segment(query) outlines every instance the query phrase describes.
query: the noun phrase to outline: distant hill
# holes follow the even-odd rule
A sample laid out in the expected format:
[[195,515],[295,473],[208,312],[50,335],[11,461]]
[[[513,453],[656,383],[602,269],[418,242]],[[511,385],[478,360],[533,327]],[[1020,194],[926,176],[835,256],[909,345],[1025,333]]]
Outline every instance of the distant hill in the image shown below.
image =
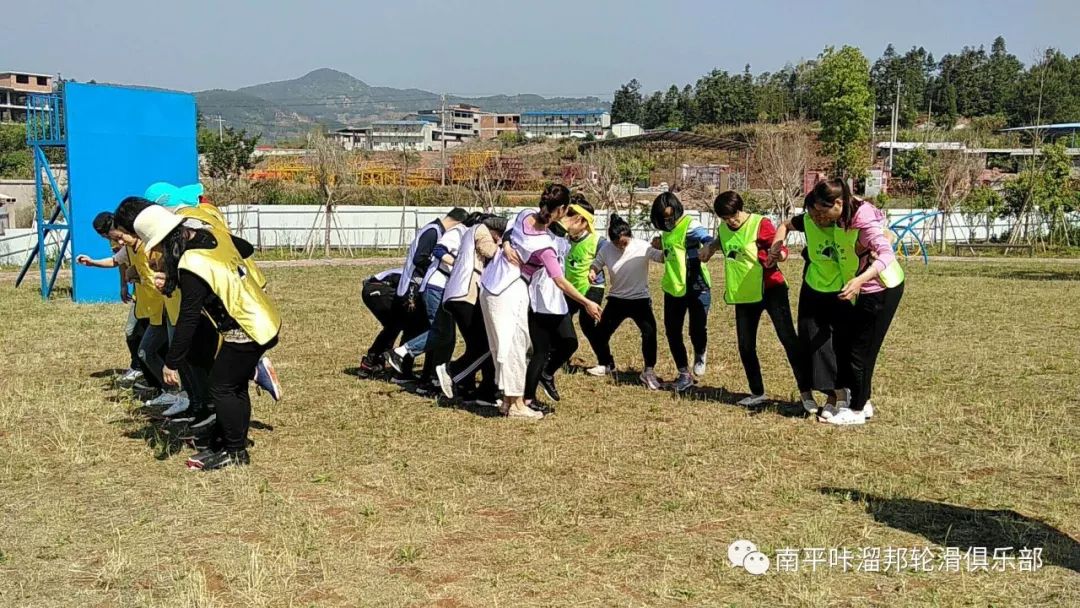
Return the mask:
[[[217,126],[211,118],[220,115],[227,125],[262,134],[268,140],[297,137],[320,125],[330,128],[361,125],[381,118],[397,118],[405,114],[421,110],[438,108],[441,102],[440,95],[424,90],[372,86],[344,72],[323,68],[311,72],[297,79],[260,84],[231,91],[216,89],[196,93],[199,110],[207,119],[207,127]],[[571,110],[607,108],[611,105],[595,97],[577,98],[545,98],[537,95],[523,94],[471,98],[447,97],[447,104],[464,103],[476,105],[487,111],[502,112],[518,112],[526,110]]]

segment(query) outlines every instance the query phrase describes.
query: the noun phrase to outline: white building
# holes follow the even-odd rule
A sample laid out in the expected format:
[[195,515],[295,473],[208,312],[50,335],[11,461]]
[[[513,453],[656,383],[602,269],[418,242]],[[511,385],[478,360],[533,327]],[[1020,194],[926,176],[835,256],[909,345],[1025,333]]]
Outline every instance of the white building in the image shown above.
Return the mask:
[[419,120],[399,120],[397,121],[376,121],[372,123],[368,137],[370,144],[370,149],[376,151],[399,151],[403,150],[432,151],[439,149],[438,136],[438,126],[432,122]]
[[369,149],[369,128],[346,127],[335,131],[328,135],[331,139],[341,144],[345,150],[349,151],[358,150],[365,150]]
[[641,135],[644,131],[641,126],[633,123],[625,122],[617,123],[611,126],[611,133],[613,137],[617,138]]

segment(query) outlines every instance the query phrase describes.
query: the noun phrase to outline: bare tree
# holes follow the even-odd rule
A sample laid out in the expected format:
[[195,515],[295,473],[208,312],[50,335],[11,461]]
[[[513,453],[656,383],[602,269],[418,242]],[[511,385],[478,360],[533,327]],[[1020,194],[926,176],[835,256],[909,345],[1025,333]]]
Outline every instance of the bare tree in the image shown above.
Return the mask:
[[401,176],[400,183],[402,199],[402,204],[399,233],[399,247],[405,247],[404,234],[406,209],[408,205],[408,195],[409,189],[408,178],[410,165],[419,162],[420,155],[415,151],[402,144],[399,157],[401,165]]
[[939,241],[941,249],[945,247],[947,225],[952,212],[965,198],[973,188],[982,169],[982,162],[976,155],[968,154],[963,150],[940,150],[930,156],[929,169],[936,208],[941,212],[937,224],[940,232]]
[[496,205],[500,200],[503,192],[514,175],[508,158],[499,156],[487,159],[477,171],[476,175],[469,180],[468,185],[475,201],[476,206],[483,208],[487,212],[492,213]]
[[[312,152],[309,157],[312,163],[312,174],[316,187],[324,202],[321,210],[324,222],[324,256],[330,257],[331,231],[337,222],[334,210],[338,201],[337,197],[338,189],[349,178],[347,153],[340,144],[327,138],[320,130],[309,134],[308,147]],[[313,253],[315,245],[314,230],[319,218],[317,213],[309,239],[307,249],[310,257]],[[343,246],[349,247],[348,241],[341,238],[340,225],[337,226]]]
[[593,200],[597,209],[605,209],[614,207],[618,196],[618,188],[620,183],[619,160],[616,154],[610,150],[601,148],[591,150],[582,156],[579,160],[584,169],[585,174],[579,183],[567,184],[572,187],[578,187],[586,192]]
[[759,128],[754,138],[754,153],[760,166],[762,175],[768,189],[768,196],[775,212],[783,221],[797,204],[802,192],[803,178],[812,154],[812,140],[803,123],[788,123],[790,124]]

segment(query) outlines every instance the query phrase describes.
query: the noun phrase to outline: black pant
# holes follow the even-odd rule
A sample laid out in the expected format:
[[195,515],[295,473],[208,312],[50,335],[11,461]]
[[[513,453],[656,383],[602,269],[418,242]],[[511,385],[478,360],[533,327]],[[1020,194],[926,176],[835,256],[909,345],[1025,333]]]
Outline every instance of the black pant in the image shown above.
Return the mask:
[[863,409],[871,394],[873,374],[880,349],[897,310],[904,291],[904,284],[880,292],[859,295],[853,306],[849,305],[846,319],[834,338],[841,384],[851,389],[850,409],[858,411]]
[[[596,339],[596,334],[597,322],[590,316],[585,311],[584,307],[574,300],[567,298],[567,302],[571,319],[576,315],[579,320],[579,325],[583,334],[595,353],[597,352]],[[584,295],[589,300],[599,305],[603,302],[604,295],[605,291],[603,287],[590,287]],[[570,353],[572,358],[574,353]]]
[[217,416],[216,427],[217,438],[225,450],[238,451],[246,448],[251,415],[249,384],[254,375],[256,366],[262,355],[276,344],[276,338],[264,347],[255,342],[239,343],[224,342],[215,360],[210,376],[210,396],[214,403]]
[[475,377],[477,372],[483,372],[480,392],[484,394],[494,394],[496,390],[494,361],[491,354],[482,312],[479,305],[461,301],[444,303],[444,309],[448,311],[454,320],[463,338],[465,350],[461,356],[448,364],[447,369],[451,377],[465,376],[459,382],[463,389],[468,390],[475,387]]
[[851,308],[850,304],[839,300],[837,293],[821,293],[811,288],[804,282],[800,292],[797,315],[798,335],[803,356],[803,378],[809,381],[812,388],[828,394],[838,388],[848,388],[842,385],[838,385],[836,352],[834,350],[834,339]]
[[422,368],[421,379],[433,379],[435,367],[449,362],[452,357],[456,342],[456,335],[455,324],[452,316],[441,304],[429,331],[424,363]]
[[687,353],[683,340],[683,327],[688,312],[689,314],[689,329],[690,339],[696,356],[704,355],[707,347],[707,317],[711,301],[711,294],[708,290],[696,291],[688,289],[684,296],[678,297],[664,293],[664,321],[668,344],[677,368],[681,372],[687,371],[689,366]]
[[364,281],[361,294],[362,301],[382,327],[367,351],[369,357],[380,355],[393,347],[398,335],[402,333],[404,342],[427,330],[427,320],[422,305],[410,313],[405,306],[404,299],[396,297],[393,284],[368,279]]
[[186,359],[183,363],[183,369],[177,370],[181,374],[183,383],[188,395],[193,414],[200,415],[206,413],[212,403],[210,392],[210,376],[217,353],[219,341],[219,335],[215,326],[206,315],[201,315]]
[[144,376],[150,376],[150,374],[146,374],[144,370],[144,366],[139,355],[139,347],[146,329],[149,324],[148,319],[137,319],[133,330],[131,334],[125,336],[130,355],[130,361],[129,368],[135,370],[144,371]]
[[655,367],[657,356],[657,326],[650,299],[625,299],[609,297],[603,310],[596,332],[595,341],[593,346],[598,358],[598,364],[614,368],[615,364],[610,345],[610,339],[625,319],[631,318],[641,332],[641,345],[645,368]]
[[570,356],[577,350],[578,340],[569,314],[560,315],[537,313],[530,311],[528,320],[533,352],[527,368],[524,395],[525,399],[535,399],[541,374],[552,375],[569,360]]
[[737,335],[739,352],[747,378],[750,391],[753,395],[764,395],[764,386],[756,347],[758,330],[762,312],[767,312],[783,347],[794,374],[800,392],[810,391],[811,387],[805,376],[805,365],[800,344],[793,322],[789,302],[787,284],[774,286],[764,290],[762,301],[756,303],[735,305]]

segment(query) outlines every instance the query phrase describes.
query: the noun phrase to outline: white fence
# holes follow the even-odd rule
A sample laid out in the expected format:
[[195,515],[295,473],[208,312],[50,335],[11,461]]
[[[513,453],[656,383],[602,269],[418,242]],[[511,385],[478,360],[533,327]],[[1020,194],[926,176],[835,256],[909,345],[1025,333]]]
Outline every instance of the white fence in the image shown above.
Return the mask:
[[[446,213],[446,208],[374,206],[339,206],[331,217],[331,246],[335,248],[350,247],[356,249],[397,249],[408,244],[418,228]],[[302,249],[313,240],[317,249],[325,240],[325,216],[319,207],[308,205],[231,205],[222,209],[235,233],[261,249],[276,248]],[[1016,222],[1010,218],[999,218],[988,225],[984,218],[969,218],[955,212],[946,218],[942,228],[941,217],[921,223],[915,231],[927,245],[943,240],[947,243],[987,240],[1007,233]],[[0,238],[0,265],[21,265],[36,245],[36,229],[8,229]],[[628,217],[638,237],[648,239],[656,234],[644,216]],[[710,231],[715,229],[717,220],[710,212],[690,211]],[[890,224],[909,214],[911,210],[891,209],[888,213]],[[597,228],[606,229],[609,213],[601,210],[597,218]],[[510,217],[524,207],[498,208],[497,213]],[[59,244],[56,235],[49,237],[48,248],[53,256]],[[801,234],[792,234],[788,243],[795,245],[802,244]],[[1031,234],[1046,233],[1044,225],[1028,227]],[[1070,217],[1070,223],[1076,225],[1078,217]]]

